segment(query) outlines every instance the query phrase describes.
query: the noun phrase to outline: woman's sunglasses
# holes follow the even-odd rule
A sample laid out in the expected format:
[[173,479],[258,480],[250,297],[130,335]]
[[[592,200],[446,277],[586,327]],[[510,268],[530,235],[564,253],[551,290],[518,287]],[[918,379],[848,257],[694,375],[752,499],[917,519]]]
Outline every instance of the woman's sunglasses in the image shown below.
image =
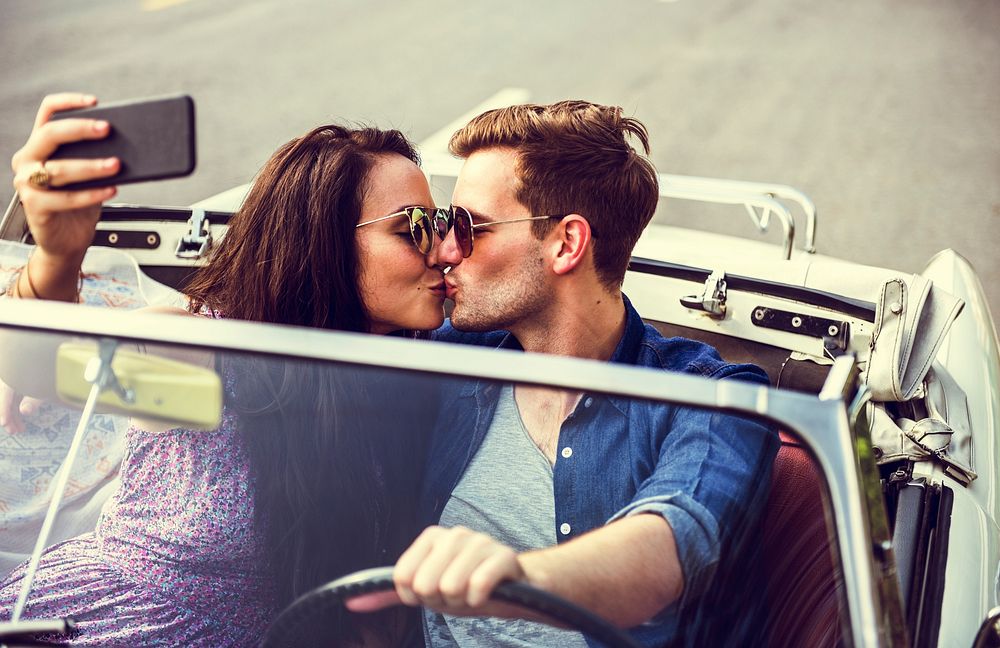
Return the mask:
[[441,208],[413,207],[408,207],[401,211],[357,224],[356,228],[398,217],[406,216],[408,220],[412,241],[419,251],[425,255],[432,250],[434,233],[442,240],[446,237],[451,227],[452,216],[449,210]]

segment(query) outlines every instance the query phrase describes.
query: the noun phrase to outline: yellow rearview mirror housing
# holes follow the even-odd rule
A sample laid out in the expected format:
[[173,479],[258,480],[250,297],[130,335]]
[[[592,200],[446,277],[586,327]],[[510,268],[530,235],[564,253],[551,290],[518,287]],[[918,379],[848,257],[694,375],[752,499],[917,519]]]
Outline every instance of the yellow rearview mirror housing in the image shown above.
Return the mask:
[[[123,414],[142,419],[152,419],[181,427],[199,430],[215,430],[221,422],[223,403],[223,393],[221,379],[215,371],[209,368],[156,355],[141,353],[131,348],[118,347],[110,364],[121,389],[106,389],[98,397],[97,411]],[[87,375],[89,367],[98,357],[98,344],[89,342],[68,342],[60,345],[56,357],[56,390],[60,397],[69,404],[80,406],[85,404],[93,386]]]

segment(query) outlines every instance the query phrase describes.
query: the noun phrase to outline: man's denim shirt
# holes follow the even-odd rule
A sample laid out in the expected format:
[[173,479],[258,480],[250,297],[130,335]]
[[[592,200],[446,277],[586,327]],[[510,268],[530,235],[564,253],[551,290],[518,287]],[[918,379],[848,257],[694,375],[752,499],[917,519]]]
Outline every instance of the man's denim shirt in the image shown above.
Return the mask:
[[[672,528],[684,576],[684,603],[701,597],[707,591],[720,559],[721,548],[739,526],[749,525],[759,517],[769,484],[771,466],[779,445],[776,433],[765,426],[733,416],[611,396],[584,394],[561,428],[553,473],[557,540],[562,543],[619,518],[640,513],[662,514]],[[500,384],[469,380],[446,388],[429,455],[422,504],[423,520],[429,525],[437,522],[450,495],[488,432],[497,403]],[[664,338],[654,327],[645,324],[626,298],[627,326],[610,362],[682,372],[712,378],[736,379],[768,385],[767,375],[756,366],[726,364],[711,346],[683,338]],[[671,606],[653,620],[632,630],[634,637],[647,645],[659,645],[676,637],[679,606]],[[447,324],[434,334],[435,340],[521,349],[519,342],[508,332],[461,333]]]

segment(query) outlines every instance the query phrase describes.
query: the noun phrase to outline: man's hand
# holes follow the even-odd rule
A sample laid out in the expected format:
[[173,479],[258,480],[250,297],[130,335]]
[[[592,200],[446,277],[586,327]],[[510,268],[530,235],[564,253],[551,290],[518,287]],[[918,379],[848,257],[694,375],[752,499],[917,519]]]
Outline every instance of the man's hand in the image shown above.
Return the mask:
[[521,580],[525,576],[515,551],[484,534],[471,531],[463,527],[446,528],[429,526],[397,562],[395,573],[396,591],[403,603],[412,606],[424,606],[455,615],[483,614],[482,609],[496,585],[506,580]]
[[394,577],[396,588],[394,594],[376,594],[357,597],[347,602],[348,609],[358,612],[374,611],[393,604],[401,603],[412,606],[423,606],[455,616],[497,616],[510,617],[523,616],[524,610],[510,605],[489,602],[489,598],[496,585],[509,580],[523,580],[526,576],[515,551],[484,534],[471,531],[462,527],[446,528],[433,526],[426,528],[400,558],[395,567]]
[[485,535],[460,527],[449,528],[428,527],[397,561],[395,575],[396,592],[358,596],[346,602],[347,608],[355,612],[375,611],[394,604],[421,605],[455,616],[488,616],[525,619],[559,625],[541,615],[514,605],[487,601],[496,585],[507,580],[520,580],[588,609],[621,628],[630,628],[646,621],[682,596],[684,579],[672,530],[666,520],[658,514],[640,514],[621,519],[562,544],[519,554]]

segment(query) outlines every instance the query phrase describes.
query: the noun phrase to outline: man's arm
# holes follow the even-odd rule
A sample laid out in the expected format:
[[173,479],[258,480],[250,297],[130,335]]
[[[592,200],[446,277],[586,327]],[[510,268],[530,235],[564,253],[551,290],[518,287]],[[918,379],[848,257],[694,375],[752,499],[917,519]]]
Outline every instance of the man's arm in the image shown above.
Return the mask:
[[683,590],[683,575],[672,530],[664,518],[655,514],[638,514],[609,524],[561,545],[521,554],[519,560],[529,583],[570,600],[596,613],[622,628],[632,627],[648,620],[679,598]]
[[665,519],[656,514],[638,514],[597,529],[564,544],[520,554],[486,535],[458,527],[451,528],[433,527],[426,529],[397,562],[395,573],[396,596],[374,595],[352,599],[347,606],[354,611],[371,611],[399,601],[414,606],[422,605],[454,616],[493,616],[542,620],[519,607],[488,601],[489,595],[499,583],[509,580],[520,580],[565,598],[594,612],[620,627],[627,628],[646,621],[679,597],[683,589],[683,576],[672,533]]
[[[522,609],[484,602],[490,591],[502,580],[525,580],[588,608],[625,628],[648,620],[681,596],[698,597],[709,587],[722,554],[753,527],[770,482],[770,467],[777,449],[777,433],[752,421],[715,412],[683,408],[672,413],[668,428],[658,419],[647,423],[669,432],[659,444],[655,470],[641,483],[631,502],[617,513],[609,523],[568,542],[549,548],[518,554],[486,536],[460,528],[429,527],[403,555],[396,566],[396,595],[361,597],[348,603],[352,610],[378,609],[388,604],[384,599],[429,607],[454,615],[485,615],[530,618]],[[724,365],[713,377],[767,382],[765,375],[746,371],[744,366]]]

